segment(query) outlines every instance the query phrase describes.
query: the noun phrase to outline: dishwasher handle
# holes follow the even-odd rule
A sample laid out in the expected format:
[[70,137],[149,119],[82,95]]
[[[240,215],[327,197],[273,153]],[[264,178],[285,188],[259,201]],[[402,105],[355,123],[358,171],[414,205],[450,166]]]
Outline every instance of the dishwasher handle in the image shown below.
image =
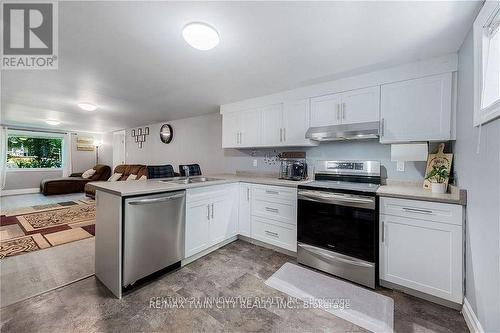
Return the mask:
[[177,194],[169,196],[156,198],[140,199],[135,201],[131,201],[127,204],[134,205],[140,205],[153,204],[157,203],[166,202],[184,197],[184,193],[180,193],[182,194]]

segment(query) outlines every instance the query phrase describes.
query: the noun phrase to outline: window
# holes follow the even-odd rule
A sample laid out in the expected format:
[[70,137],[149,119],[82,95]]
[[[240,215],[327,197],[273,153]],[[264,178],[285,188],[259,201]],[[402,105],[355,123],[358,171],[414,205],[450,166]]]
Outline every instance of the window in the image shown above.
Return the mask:
[[500,13],[500,2],[496,1],[486,1],[474,23],[474,83],[475,87],[474,96],[475,103],[474,118],[474,125],[479,125],[483,123],[494,119],[500,116]]
[[51,168],[62,168],[62,149],[63,139],[59,137],[39,137],[27,135],[9,134],[7,142],[7,169],[14,169],[26,168],[30,169]]

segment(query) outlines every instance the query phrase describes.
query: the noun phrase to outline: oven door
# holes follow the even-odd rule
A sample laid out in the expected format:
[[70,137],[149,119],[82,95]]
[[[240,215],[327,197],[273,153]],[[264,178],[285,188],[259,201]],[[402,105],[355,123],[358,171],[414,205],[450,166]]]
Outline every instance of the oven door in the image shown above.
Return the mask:
[[375,239],[377,232],[377,204],[375,196],[368,196],[309,190],[298,190],[298,242],[311,245],[348,256],[375,263]]

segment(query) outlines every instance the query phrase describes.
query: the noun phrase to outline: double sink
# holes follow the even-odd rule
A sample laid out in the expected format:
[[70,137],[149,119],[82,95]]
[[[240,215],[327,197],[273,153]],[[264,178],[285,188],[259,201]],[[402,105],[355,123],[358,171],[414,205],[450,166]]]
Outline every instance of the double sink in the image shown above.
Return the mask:
[[178,177],[169,179],[165,179],[158,181],[164,183],[185,184],[200,183],[204,182],[217,181],[221,179],[198,176],[196,177]]

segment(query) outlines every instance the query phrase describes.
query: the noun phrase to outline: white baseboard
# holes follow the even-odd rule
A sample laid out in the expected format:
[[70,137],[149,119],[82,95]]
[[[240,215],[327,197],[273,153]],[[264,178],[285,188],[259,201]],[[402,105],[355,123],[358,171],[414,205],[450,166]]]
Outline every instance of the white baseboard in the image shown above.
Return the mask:
[[41,189],[37,188],[25,188],[23,189],[19,189],[5,190],[1,190],[0,192],[0,196],[7,196],[24,194],[39,193]]
[[464,302],[462,310],[462,313],[468,327],[471,333],[483,333],[485,332],[482,327],[479,321],[470,304],[466,298],[464,298]]

